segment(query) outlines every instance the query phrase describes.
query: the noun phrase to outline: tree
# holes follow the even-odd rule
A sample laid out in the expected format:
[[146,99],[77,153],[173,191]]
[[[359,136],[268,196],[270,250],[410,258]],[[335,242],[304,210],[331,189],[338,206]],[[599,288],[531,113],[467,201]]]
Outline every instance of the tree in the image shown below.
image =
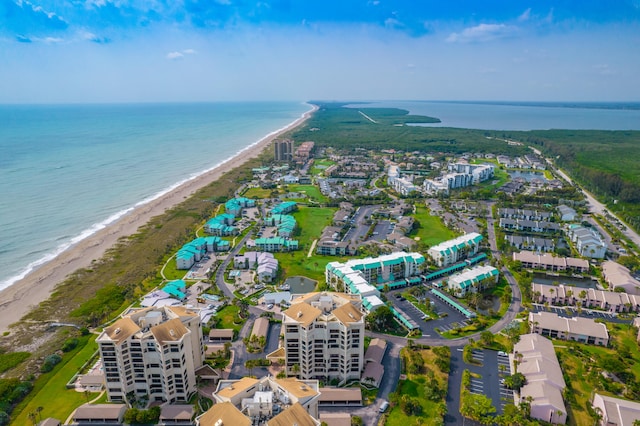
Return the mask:
[[491,399],[482,394],[476,394],[466,391],[463,394],[460,409],[461,414],[466,417],[479,421],[483,421],[488,416],[495,413],[496,409],[492,404]]
[[494,342],[494,336],[492,332],[487,330],[481,333],[480,337],[481,341],[484,346],[491,346]]
[[366,324],[369,329],[373,331],[383,331],[393,327],[394,320],[394,316],[389,307],[385,305],[378,308],[371,313],[366,316]]

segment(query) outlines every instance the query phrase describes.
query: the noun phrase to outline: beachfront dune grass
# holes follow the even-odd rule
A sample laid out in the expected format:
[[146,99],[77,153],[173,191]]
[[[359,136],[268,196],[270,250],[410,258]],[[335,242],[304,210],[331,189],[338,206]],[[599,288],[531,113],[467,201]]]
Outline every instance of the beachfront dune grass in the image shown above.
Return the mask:
[[95,342],[96,335],[80,336],[80,342],[76,348],[64,354],[61,361],[51,372],[43,374],[40,380],[36,381],[33,389],[21,403],[17,406],[12,414],[12,424],[19,425],[32,425],[28,415],[37,411],[38,407],[43,407],[38,417],[43,419],[51,417],[64,421],[77,407],[99,395],[95,393],[87,394],[83,392],[78,392],[74,389],[67,389],[66,384],[82,367],[87,361],[91,359],[98,348]]

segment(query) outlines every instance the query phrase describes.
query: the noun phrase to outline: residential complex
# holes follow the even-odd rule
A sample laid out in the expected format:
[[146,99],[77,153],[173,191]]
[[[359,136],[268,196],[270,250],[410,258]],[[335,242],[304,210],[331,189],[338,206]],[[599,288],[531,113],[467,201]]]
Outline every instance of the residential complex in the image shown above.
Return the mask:
[[176,268],[180,270],[188,270],[197,262],[201,260],[207,253],[213,253],[221,251],[228,251],[230,246],[229,242],[216,236],[214,237],[199,237],[184,245],[176,254]]
[[138,399],[147,397],[149,402],[187,402],[197,390],[195,371],[203,365],[204,349],[200,317],[196,310],[180,307],[172,307],[131,309],[112,325],[106,328],[96,339],[104,369],[108,399],[119,402],[126,401],[130,393]]
[[518,253],[513,253],[512,257],[514,261],[521,261],[523,268],[540,269],[547,270],[556,272],[561,271],[567,271],[567,270],[584,273],[589,271],[589,262],[583,259],[568,257],[557,257],[550,254],[540,254],[524,250]]
[[447,281],[448,288],[458,297],[463,297],[468,293],[475,293],[483,291],[496,284],[499,278],[499,272],[496,268],[489,265],[484,265],[465,270],[449,277]]
[[574,224],[569,226],[567,231],[567,235],[574,244],[576,249],[580,254],[581,256],[600,259],[604,258],[607,250],[607,244],[602,239],[599,233],[594,228],[587,228],[583,226]]
[[272,282],[277,275],[278,269],[278,261],[273,254],[265,252],[247,252],[241,255],[236,255],[233,260],[235,269],[247,269],[256,270],[259,282]]
[[604,261],[602,265],[603,278],[607,281],[611,289],[616,290],[614,289],[620,288],[629,294],[640,295],[640,281],[632,276],[628,268],[618,263],[611,261]]
[[532,312],[529,313],[529,322],[532,332],[542,335],[546,337],[568,340],[603,346],[607,346],[609,341],[609,335],[605,324],[596,322],[592,318],[576,317],[561,317],[554,313],[541,311],[536,313]]
[[601,415],[598,425],[605,426],[634,426],[636,421],[640,421],[640,402],[626,400],[596,393],[593,394],[592,404],[592,408]]
[[285,367],[288,374],[297,376],[302,379],[317,379],[330,380],[337,379],[341,384],[351,380],[359,379],[363,366],[364,344],[364,315],[362,311],[362,300],[360,295],[350,295],[343,293],[320,292],[322,293],[310,293],[292,298],[290,307],[283,312],[283,324],[285,359]]
[[444,242],[432,247],[428,250],[428,254],[439,267],[445,267],[465,258],[470,255],[476,254],[479,248],[479,244],[483,239],[482,235],[474,232]]
[[622,292],[599,290],[591,288],[570,287],[562,284],[558,285],[552,285],[532,283],[532,300],[537,303],[548,303],[552,305],[562,305],[577,306],[579,302],[581,307],[588,308],[593,308],[613,312],[640,312],[640,295],[629,294]]
[[335,262],[328,263],[325,269],[326,282],[331,288],[345,291],[351,294],[359,294],[362,298],[363,308],[369,312],[384,304],[379,297],[380,293],[378,286],[382,286],[400,281],[405,285],[410,281],[421,282],[419,276],[426,259],[418,253],[395,252],[390,254],[374,258],[356,259],[349,260],[345,263]]
[[448,194],[450,189],[455,189],[477,184],[493,177],[495,166],[492,164],[479,164],[455,163],[448,166],[449,173],[435,179],[426,179],[424,183],[424,188],[427,193],[432,194],[436,194],[441,193]]
[[515,371],[524,374],[527,383],[520,389],[520,403],[530,402],[530,414],[531,418],[555,424],[565,424],[567,419],[567,411],[563,399],[563,392],[566,386],[563,376],[552,342],[548,339],[533,333],[520,336],[520,340],[514,345],[514,349],[510,359]]
[[499,217],[504,218],[535,221],[547,221],[552,217],[550,212],[534,210],[527,209],[499,208],[498,213]]

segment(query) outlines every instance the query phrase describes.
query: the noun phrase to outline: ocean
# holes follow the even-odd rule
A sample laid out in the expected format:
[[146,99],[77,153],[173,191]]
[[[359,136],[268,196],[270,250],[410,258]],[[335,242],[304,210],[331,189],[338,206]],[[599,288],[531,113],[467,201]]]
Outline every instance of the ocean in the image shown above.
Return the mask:
[[[0,289],[7,287],[62,251],[113,222],[136,206],[158,197],[186,180],[214,167],[265,136],[286,126],[310,109],[308,104],[292,102],[262,102],[255,103],[130,104],[116,105],[0,105]],[[620,130],[640,130],[640,104],[541,104],[517,103],[411,102],[389,101],[369,103],[365,106],[398,107],[411,112],[441,118],[440,126],[484,129],[519,130],[558,128]]]
[[589,102],[474,102],[452,101],[385,101],[348,105],[355,108],[378,107],[404,109],[415,115],[422,115],[439,118],[442,123],[416,124],[427,127],[446,127],[491,130],[536,130],[559,129],[586,130],[640,130],[640,102],[626,102],[622,103],[610,102],[601,103]]
[[311,109],[309,105],[299,102],[255,102],[250,103],[135,104],[83,105],[0,105],[0,289],[6,288],[61,252],[113,222],[136,206],[158,197],[185,181],[213,168],[264,137],[287,126]]

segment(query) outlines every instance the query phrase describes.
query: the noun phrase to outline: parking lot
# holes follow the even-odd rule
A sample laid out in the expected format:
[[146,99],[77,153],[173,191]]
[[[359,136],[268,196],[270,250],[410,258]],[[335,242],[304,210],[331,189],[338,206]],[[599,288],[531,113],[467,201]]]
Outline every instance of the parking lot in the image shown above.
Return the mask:
[[545,311],[555,313],[563,317],[572,316],[579,316],[587,318],[597,319],[599,318],[615,322],[619,321],[624,322],[628,322],[628,320],[618,320],[617,313],[582,308],[579,314],[576,307],[564,306],[550,306],[546,307],[541,304],[532,304],[532,312]]
[[509,362],[509,357],[505,354],[501,354],[493,350],[482,350],[478,349],[473,351],[473,359],[482,364],[481,366],[468,364],[465,365],[466,368],[481,377],[471,377],[470,392],[485,395],[492,400],[492,404],[497,410],[496,414],[503,414],[505,405],[514,403],[514,396],[513,391],[505,387],[503,383],[503,378],[511,374]]
[[466,325],[466,317],[437,298],[432,296],[427,296],[434,304],[434,310],[441,316],[436,319],[430,319],[419,309],[407,300],[400,300],[395,296],[407,290],[406,288],[402,289],[391,291],[387,293],[387,298],[391,301],[395,308],[402,312],[407,316],[411,323],[419,327],[425,337],[436,336],[439,334],[434,330],[437,328],[442,331],[446,331],[457,327]]

